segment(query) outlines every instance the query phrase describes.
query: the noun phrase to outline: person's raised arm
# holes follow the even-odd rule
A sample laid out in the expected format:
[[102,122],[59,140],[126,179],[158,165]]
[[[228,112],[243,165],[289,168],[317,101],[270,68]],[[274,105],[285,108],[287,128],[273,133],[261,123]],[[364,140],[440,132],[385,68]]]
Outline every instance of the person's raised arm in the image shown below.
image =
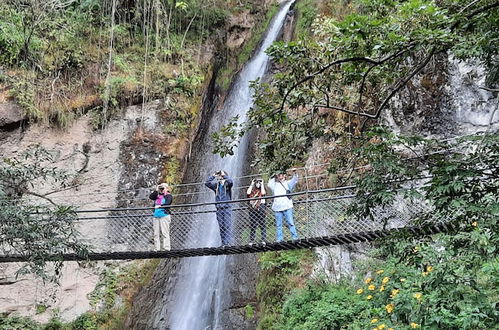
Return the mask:
[[212,181],[214,181],[215,177],[216,176],[212,175],[208,177],[205,183],[205,186],[214,191],[216,191],[216,184]]
[[298,181],[298,176],[296,172],[294,172],[292,179],[289,180],[288,183],[289,190],[292,191],[296,185]]
[[267,184],[270,190],[271,189],[274,193],[275,189],[275,177],[272,177],[268,182],[268,184]]
[[253,189],[254,185],[254,178],[251,182],[251,183],[247,190],[247,196],[249,197]]

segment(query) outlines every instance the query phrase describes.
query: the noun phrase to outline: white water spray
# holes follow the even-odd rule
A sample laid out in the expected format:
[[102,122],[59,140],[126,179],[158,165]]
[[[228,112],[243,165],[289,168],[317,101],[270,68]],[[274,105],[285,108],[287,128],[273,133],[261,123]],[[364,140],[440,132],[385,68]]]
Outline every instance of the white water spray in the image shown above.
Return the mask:
[[[224,288],[226,256],[219,257],[210,257],[188,258],[182,261],[177,284],[174,289],[169,306],[168,315],[170,315],[169,328],[177,330],[200,329],[220,329],[219,318],[224,299],[230,295]],[[209,134],[228,122],[234,116],[239,116],[240,120],[244,120],[248,111],[253,105],[252,91],[250,87],[250,82],[261,78],[266,72],[269,62],[269,58],[264,51],[275,41],[281,30],[290,7],[294,0],[285,3],[271,22],[264,39],[260,47],[254,56],[246,65],[237,78],[227,98],[223,109],[214,116],[209,125],[210,129]],[[223,159],[211,153],[212,148],[206,148],[201,165],[201,169],[205,177],[219,169],[224,169],[232,177],[241,176],[242,173],[246,142],[243,137],[239,149],[236,149],[234,155]],[[206,215],[206,234],[203,246],[220,246],[219,230],[214,214]],[[212,192],[207,189],[206,195],[200,198],[198,202],[214,201],[214,197]]]

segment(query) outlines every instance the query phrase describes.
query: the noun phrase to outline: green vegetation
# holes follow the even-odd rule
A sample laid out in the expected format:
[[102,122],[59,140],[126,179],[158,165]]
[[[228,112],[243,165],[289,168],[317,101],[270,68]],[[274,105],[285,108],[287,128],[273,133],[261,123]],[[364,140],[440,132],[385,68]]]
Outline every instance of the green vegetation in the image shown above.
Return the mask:
[[[61,255],[71,252],[84,258],[88,252],[86,246],[79,241],[74,221],[77,216],[73,209],[69,207],[55,204],[45,195],[40,194],[34,183],[40,184],[57,183],[54,189],[60,189],[69,186],[72,178],[67,172],[57,169],[51,164],[57,155],[39,146],[35,146],[30,148],[16,157],[1,159],[0,166],[0,232],[3,248],[26,258],[27,262],[22,264],[17,274],[32,273],[48,281],[58,281],[63,264]],[[54,263],[49,263],[48,256],[53,256]],[[34,198],[39,199],[43,203],[33,203]]]
[[101,275],[100,280],[94,291],[90,295],[90,301],[92,310],[80,316],[73,322],[66,325],[64,329],[72,330],[81,329],[122,329],[124,321],[131,304],[131,300],[134,294],[145,284],[149,282],[160,260],[147,260],[142,262],[136,262],[127,266],[122,269],[115,269],[111,267],[106,268]]
[[[283,292],[288,292],[281,282],[283,273],[300,271],[292,261],[289,265],[273,261],[279,270],[265,279],[265,292],[276,299],[264,299],[262,305],[265,311],[268,300],[273,307],[272,322],[266,323],[262,320],[262,329],[365,329],[369,328],[382,329],[491,329],[496,327],[499,271],[499,226],[497,222],[499,215],[499,175],[495,169],[499,166],[499,135],[488,134],[443,142],[415,137],[398,136],[384,129],[376,128],[366,134],[364,143],[357,150],[356,155],[361,163],[370,164],[369,168],[357,176],[358,195],[349,212],[363,222],[379,207],[386,209],[406,204],[429,204],[431,208],[421,208],[412,221],[423,226],[444,219],[454,225],[454,230],[444,233],[415,238],[409,232],[375,242],[368,261],[361,265],[351,281],[337,285],[325,284],[319,280],[313,280],[305,287],[296,291],[282,303]],[[403,180],[423,174],[430,177],[425,186],[406,186]],[[428,154],[427,150],[444,151]]]
[[[306,157],[308,149],[317,137],[334,138],[342,131],[336,128],[337,123],[353,135],[359,135],[362,129],[376,122],[382,111],[386,111],[392,99],[437,56],[451,53],[462,59],[472,58],[488,69],[489,88],[493,88],[498,81],[494,77],[497,67],[497,56],[496,51],[499,32],[499,5],[492,0],[468,3],[468,1],[448,1],[414,0],[402,2],[369,0],[358,0],[322,7],[313,23],[310,37],[287,43],[277,42],[267,51],[279,68],[270,82],[255,84],[256,94],[255,107],[249,112],[249,122],[237,127],[232,127],[230,135],[215,135],[216,146],[215,151],[223,156],[231,153],[236,140],[254,127],[263,129],[263,134],[258,145],[258,156],[255,161],[264,169],[271,171],[277,168],[288,168]],[[308,7],[297,26],[307,26],[313,13]],[[341,123],[341,115],[348,117],[347,123]],[[293,153],[289,158],[284,155],[282,150]]]
[[256,290],[259,307],[258,315],[259,317],[258,329],[271,329],[273,324],[279,321],[282,305],[287,295],[295,288],[302,286],[306,277],[309,276],[312,270],[306,266],[313,264],[314,254],[309,250],[296,250],[298,251],[278,252],[269,252],[261,254],[259,261],[261,269],[259,276]]
[[318,10],[317,5],[315,0],[301,0],[296,3],[295,8],[297,12],[297,19],[296,17],[297,24],[295,30],[296,39],[301,40],[306,38],[310,36],[311,32],[311,27],[313,22],[318,14]]
[[304,288],[296,290],[287,299],[283,307],[281,321],[273,328],[280,329],[295,329],[299,330],[314,329],[321,330],[346,328],[345,325],[350,324],[358,318],[362,311],[369,307],[367,301],[363,300],[359,295],[352,294],[352,290],[348,286],[342,285],[316,283],[310,283]]
[[229,13],[221,4],[226,2],[220,0],[205,2],[199,0],[175,1],[148,0],[144,2],[134,1],[127,2],[94,0],[62,1],[41,2],[36,0],[8,0],[0,4],[0,65],[8,79],[2,84],[10,90],[10,96],[24,108],[29,119],[34,120],[47,119],[65,128],[73,117],[67,114],[77,114],[91,110],[93,114],[95,127],[103,127],[112,116],[116,115],[119,107],[151,99],[164,97],[170,93],[185,93],[191,96],[198,92],[207,64],[198,62],[202,44],[224,25]]
[[[463,59],[471,59],[487,68],[486,88],[497,89],[497,54],[496,50],[499,33],[499,4],[495,1],[438,1],[414,0],[402,2],[363,0],[338,2],[322,1],[314,9],[301,7],[302,15],[297,23],[299,40],[287,43],[277,42],[268,52],[275,62],[278,71],[270,82],[256,84],[256,103],[249,115],[250,122],[240,127],[233,120],[215,136],[216,152],[222,155],[231,154],[236,141],[253,127],[261,130],[256,161],[262,170],[291,167],[307,158],[310,147],[318,138],[335,142],[335,154],[330,167],[331,172],[361,167],[336,180],[357,185],[357,199],[350,209],[350,216],[361,221],[373,216],[375,210],[412,205],[426,205],[412,219],[416,225],[426,226],[442,219],[451,222],[455,229],[445,233],[416,238],[407,232],[374,243],[368,261],[358,267],[351,280],[337,284],[325,283],[321,280],[301,278],[306,284],[293,291],[285,274],[302,272],[312,265],[293,262],[275,268],[263,266],[258,288],[260,329],[491,329],[497,327],[497,308],[499,269],[498,240],[499,190],[499,136],[496,132],[448,141],[438,141],[417,136],[401,136],[378,126],[380,113],[388,110],[393,99],[410,81],[417,82],[430,61],[450,55]],[[424,185],[408,185],[406,181],[414,177],[425,178]],[[313,19],[311,35],[307,38],[305,28],[315,14],[321,14]]]

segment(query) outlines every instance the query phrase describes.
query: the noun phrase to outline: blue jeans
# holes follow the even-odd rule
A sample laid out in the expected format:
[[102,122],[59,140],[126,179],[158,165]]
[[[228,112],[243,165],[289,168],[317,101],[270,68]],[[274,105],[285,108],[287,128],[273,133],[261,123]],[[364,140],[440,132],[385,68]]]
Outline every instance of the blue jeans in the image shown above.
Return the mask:
[[277,211],[275,212],[277,231],[277,242],[279,242],[283,240],[283,232],[282,230],[283,216],[286,220],[286,222],[289,229],[291,233],[292,239],[298,239],[297,231],[296,230],[293,219],[293,208],[292,208],[282,211]]
[[219,226],[222,245],[230,245],[232,238],[232,208],[229,207],[225,208],[221,208],[217,209],[216,214],[217,219]]

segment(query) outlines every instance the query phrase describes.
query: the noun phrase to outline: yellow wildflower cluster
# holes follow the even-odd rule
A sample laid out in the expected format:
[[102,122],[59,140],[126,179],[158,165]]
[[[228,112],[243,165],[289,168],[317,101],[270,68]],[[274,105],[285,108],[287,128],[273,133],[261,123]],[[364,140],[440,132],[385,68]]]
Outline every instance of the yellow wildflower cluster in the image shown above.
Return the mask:
[[418,300],[421,300],[422,296],[422,294],[420,293],[417,293],[413,294],[413,297]]
[[385,277],[382,279],[382,283],[385,284],[389,282],[389,277]]
[[379,275],[384,273],[384,270],[379,270],[375,273]]
[[386,328],[386,325],[385,324],[381,324],[379,325],[375,328],[372,329],[374,330],[381,330]]
[[385,306],[385,308],[388,313],[392,313],[394,309],[394,304],[389,304]]
[[426,270],[428,273],[433,271],[433,267],[431,266],[427,266]]
[[371,283],[372,279],[373,278],[368,278],[364,280],[364,283],[367,284]]
[[356,291],[358,295],[359,294],[362,294],[363,293],[363,289],[361,288],[360,288]]
[[372,295],[368,295],[367,298],[367,300],[370,300],[374,297]]
[[400,282],[404,282],[407,280],[405,278],[401,278],[400,281]]
[[411,328],[415,329],[416,328],[420,327],[420,325],[416,323],[412,322],[413,323],[410,323]]
[[395,298],[397,294],[398,294],[400,290],[398,289],[393,289],[391,292],[391,293],[390,297],[393,298]]
[[371,290],[372,291],[376,289],[376,286],[372,284],[368,286],[368,290]]
[[378,319],[372,319],[371,322],[373,324],[378,322]]
[[473,227],[477,227],[478,225],[477,221],[474,221],[472,224]]

